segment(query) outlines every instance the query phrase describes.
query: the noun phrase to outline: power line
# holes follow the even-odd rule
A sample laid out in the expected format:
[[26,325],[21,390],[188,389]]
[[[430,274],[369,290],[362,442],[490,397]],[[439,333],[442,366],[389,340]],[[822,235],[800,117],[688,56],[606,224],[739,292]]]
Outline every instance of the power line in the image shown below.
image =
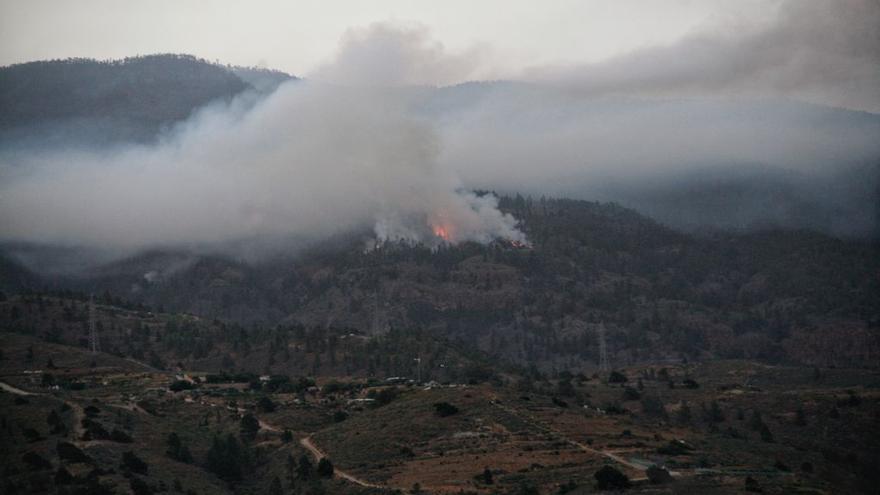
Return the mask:
[[89,333],[88,338],[90,350],[94,354],[101,351],[99,335],[96,323],[94,302],[94,298],[93,294],[90,294],[88,310],[89,320]]
[[599,346],[599,367],[601,372],[606,373],[610,371],[610,366],[608,360],[606,340],[606,336],[605,332],[604,321],[599,325],[597,333]]

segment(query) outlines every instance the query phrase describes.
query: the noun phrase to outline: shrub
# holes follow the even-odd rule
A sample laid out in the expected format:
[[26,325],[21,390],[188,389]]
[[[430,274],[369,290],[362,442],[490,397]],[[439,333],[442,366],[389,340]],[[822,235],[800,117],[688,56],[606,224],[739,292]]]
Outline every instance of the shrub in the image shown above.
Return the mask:
[[612,371],[609,376],[608,381],[610,383],[625,383],[629,380],[625,375],[617,371]]
[[445,402],[439,402],[434,404],[435,412],[436,416],[445,417],[450,416],[458,413],[459,409],[453,405],[449,403]]
[[92,459],[76,446],[70,443],[61,441],[57,444],[56,448],[58,455],[61,460],[65,460],[72,463],[91,463]]
[[646,474],[651,484],[660,484],[667,483],[673,481],[673,478],[670,473],[666,470],[660,467],[656,466],[651,466],[646,470]]
[[644,395],[641,400],[642,410],[646,415],[658,417],[666,417],[666,411],[663,403],[657,396],[651,395]]
[[194,388],[193,384],[191,382],[184,380],[176,380],[169,386],[169,390],[175,392],[186,390],[190,390]]
[[676,456],[689,454],[692,448],[683,442],[679,441],[669,441],[667,445],[658,448],[656,453],[663,455]]
[[631,486],[629,478],[623,473],[611,466],[605,465],[593,475],[597,481],[597,488],[600,490],[613,490],[629,488]]
[[22,460],[33,468],[38,470],[47,469],[51,469],[52,465],[49,461],[40,455],[34,452],[27,452],[22,456]]
[[181,462],[189,464],[193,462],[193,458],[187,446],[184,445],[176,433],[172,432],[167,439],[168,450],[166,451],[166,455],[172,459]]
[[263,396],[257,403],[257,407],[262,411],[268,413],[275,411],[277,407],[275,403],[267,396]]
[[132,443],[133,441],[132,437],[124,431],[117,429],[113,429],[110,435],[110,439],[115,442],[122,443]]
[[298,477],[304,480],[308,480],[311,476],[312,470],[312,464],[307,455],[303,454],[299,459],[297,469],[297,473]]
[[206,456],[208,470],[212,472],[222,479],[226,481],[232,482],[241,480],[243,469],[247,469],[250,465],[250,459],[247,451],[232,434],[228,434],[226,438],[222,439],[215,437],[211,447]]
[[54,479],[54,483],[59,486],[64,485],[70,484],[74,479],[70,472],[63,466],[60,466],[55,475]]
[[326,458],[322,458],[318,463],[316,471],[318,475],[325,478],[329,478],[333,476],[334,470],[333,464],[330,460]]
[[482,480],[484,484],[489,485],[493,484],[493,475],[491,470],[487,467],[483,470],[482,476]]
[[133,475],[129,480],[129,484],[133,494],[136,495],[152,495],[154,492],[153,488],[143,480]]
[[625,401],[633,401],[638,400],[642,397],[640,393],[637,389],[628,386],[624,388],[622,400]]
[[148,471],[148,465],[141,459],[132,452],[129,451],[122,454],[122,467],[138,474],[146,475]]
[[240,431],[242,436],[248,439],[252,439],[256,437],[256,435],[260,428],[259,422],[255,416],[250,413],[246,413],[242,418],[240,422]]

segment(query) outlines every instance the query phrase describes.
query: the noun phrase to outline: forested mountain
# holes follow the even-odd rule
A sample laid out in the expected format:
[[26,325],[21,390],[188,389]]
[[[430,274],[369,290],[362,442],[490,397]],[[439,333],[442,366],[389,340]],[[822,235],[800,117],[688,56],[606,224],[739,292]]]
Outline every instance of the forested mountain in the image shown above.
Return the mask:
[[872,367],[880,354],[880,281],[880,259],[876,243],[842,240],[804,231],[767,231],[748,234],[684,235],[618,205],[569,200],[535,199],[518,196],[501,198],[501,207],[518,217],[533,246],[528,249],[507,244],[445,246],[434,252],[423,246],[395,245],[364,252],[362,237],[353,236],[345,246],[320,246],[297,257],[268,260],[251,264],[216,256],[179,252],[150,252],[93,270],[88,278],[48,278],[43,285],[112,294],[158,308],[224,319],[261,328],[295,324],[310,328],[350,329],[360,334],[383,334],[393,330],[427,330],[517,364],[536,364],[549,369],[596,365],[598,357],[598,330],[604,326],[612,359],[618,364],[715,357],[739,357],[830,366],[846,363]]
[[188,118],[195,109],[217,100],[228,100],[249,88],[269,92],[291,76],[277,71],[222,66],[189,55],[161,54],[106,61],[87,59],[70,59],[23,63],[0,68],[0,141],[5,145],[18,144],[22,140],[32,142],[40,140],[77,145],[99,142],[131,141],[144,142],[153,140],[161,129]]

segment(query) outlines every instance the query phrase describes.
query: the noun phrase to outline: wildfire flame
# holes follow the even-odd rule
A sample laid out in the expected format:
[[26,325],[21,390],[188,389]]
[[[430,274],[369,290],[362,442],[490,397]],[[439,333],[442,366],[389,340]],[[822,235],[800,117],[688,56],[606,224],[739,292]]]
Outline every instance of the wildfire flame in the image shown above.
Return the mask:
[[440,225],[433,225],[433,231],[434,235],[441,239],[445,241],[449,242],[451,237],[449,231],[449,230],[446,226]]
[[428,216],[427,221],[428,225],[429,225],[434,236],[445,242],[452,242],[453,236],[453,227],[445,211],[439,211]]

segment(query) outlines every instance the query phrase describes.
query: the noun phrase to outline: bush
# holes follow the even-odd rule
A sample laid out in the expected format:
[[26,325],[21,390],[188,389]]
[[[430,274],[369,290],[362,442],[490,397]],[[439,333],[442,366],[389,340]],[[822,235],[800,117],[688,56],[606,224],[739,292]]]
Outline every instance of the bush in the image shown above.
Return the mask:
[[193,384],[191,382],[184,380],[176,380],[169,386],[169,390],[175,392],[186,390],[190,390],[194,388]]
[[167,439],[168,450],[166,451],[166,455],[172,459],[181,462],[189,464],[193,462],[193,458],[187,446],[184,445],[176,433],[172,432]]
[[494,483],[492,471],[487,467],[488,468],[485,468],[482,474],[482,482],[487,485],[490,485]]
[[656,396],[650,395],[644,395],[641,400],[642,410],[647,415],[657,417],[666,417],[667,415],[664,405],[660,399]]
[[135,473],[139,474],[146,475],[148,471],[148,465],[141,459],[132,452],[129,451],[122,454],[122,467]]
[[629,380],[625,375],[617,371],[612,371],[609,376],[608,381],[610,383],[625,383]]
[[656,466],[651,466],[646,470],[646,474],[651,484],[660,484],[667,483],[673,481],[673,478],[670,473],[666,470],[660,467]]
[[244,448],[232,434],[228,434],[226,438],[222,439],[215,437],[211,447],[206,456],[208,470],[212,472],[222,479],[226,481],[232,482],[241,480],[243,469],[248,469],[250,465],[250,458],[247,451]]
[[329,478],[333,476],[334,470],[333,464],[330,460],[326,458],[322,458],[318,463],[316,471],[318,475],[325,478]]
[[92,459],[76,446],[70,443],[61,441],[57,444],[56,448],[58,455],[61,460],[65,460],[72,463],[91,463]]
[[52,465],[49,461],[40,455],[34,452],[27,452],[22,456],[22,460],[33,468],[38,470],[47,469],[51,469]]
[[257,403],[257,407],[262,411],[268,413],[275,411],[277,407],[275,403],[267,396],[263,396]]
[[122,443],[132,443],[133,441],[132,437],[124,431],[117,429],[113,429],[110,435],[110,439],[115,442]]
[[64,466],[60,466],[57,471],[55,475],[54,480],[55,485],[66,485],[71,483],[75,479],[71,474]]
[[630,488],[631,484],[629,478],[623,473],[611,466],[606,465],[596,472],[594,476],[597,481],[597,488],[600,490],[613,490]]
[[638,400],[642,397],[640,393],[637,389],[628,386],[624,388],[622,400],[625,401],[634,401]]
[[297,469],[297,474],[300,479],[307,480],[311,477],[312,469],[312,464],[308,456],[304,454],[299,459]]
[[445,402],[439,402],[434,404],[435,412],[436,415],[442,417],[447,417],[458,413],[459,409],[453,405],[449,403]]
[[692,448],[683,442],[679,441],[669,441],[667,445],[658,448],[656,453],[663,455],[676,456],[689,454]]
[[379,391],[372,390],[368,393],[367,397],[375,400],[375,406],[380,407],[388,404],[394,400],[399,396],[400,392],[396,387],[391,387],[389,388],[385,388]]
[[148,485],[145,481],[135,476],[132,476],[129,481],[130,487],[134,495],[152,495],[154,492],[153,488]]
[[246,413],[242,418],[240,422],[240,431],[242,436],[248,439],[254,439],[256,435],[260,428],[259,422],[255,416],[250,413]]

